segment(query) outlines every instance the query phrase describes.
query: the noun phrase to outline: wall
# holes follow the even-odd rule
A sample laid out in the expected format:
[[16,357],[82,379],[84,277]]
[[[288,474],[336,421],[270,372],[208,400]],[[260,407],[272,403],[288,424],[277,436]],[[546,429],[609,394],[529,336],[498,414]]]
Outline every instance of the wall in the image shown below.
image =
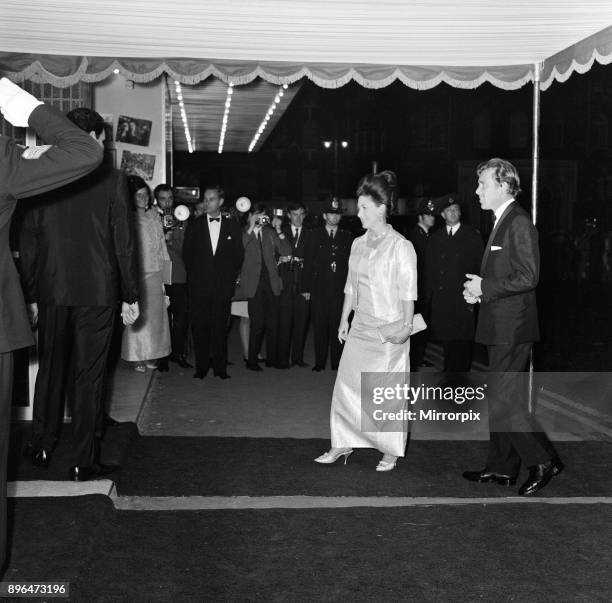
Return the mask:
[[116,167],[121,167],[122,154],[125,149],[133,153],[142,153],[155,156],[155,165],[152,179],[146,181],[153,189],[157,184],[165,182],[166,176],[165,134],[164,127],[164,79],[160,78],[149,84],[135,84],[126,80],[120,75],[113,75],[99,84],[94,84],[93,97],[93,105],[95,110],[103,116],[112,115],[113,121],[113,138],[116,138],[118,118],[122,115],[151,121],[152,125],[148,146],[137,145],[120,142],[113,142],[116,149]]

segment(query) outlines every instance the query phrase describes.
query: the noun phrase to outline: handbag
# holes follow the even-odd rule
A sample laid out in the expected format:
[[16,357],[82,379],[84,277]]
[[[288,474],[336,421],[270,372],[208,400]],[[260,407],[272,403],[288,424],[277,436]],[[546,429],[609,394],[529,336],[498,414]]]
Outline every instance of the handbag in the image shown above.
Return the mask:
[[[382,343],[388,342],[390,338],[394,336],[404,328],[404,319],[384,324],[378,327],[378,332]],[[413,315],[411,336],[426,329],[427,325],[421,313],[417,313]]]

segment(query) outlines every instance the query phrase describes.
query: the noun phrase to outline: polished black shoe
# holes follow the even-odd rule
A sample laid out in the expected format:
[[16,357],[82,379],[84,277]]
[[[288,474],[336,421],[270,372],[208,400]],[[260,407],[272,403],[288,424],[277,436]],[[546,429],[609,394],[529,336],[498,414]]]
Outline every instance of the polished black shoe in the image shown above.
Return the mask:
[[106,476],[118,471],[121,467],[118,465],[95,464],[90,466],[74,466],[69,469],[69,479],[72,481],[86,481],[90,479],[94,479]]
[[168,358],[166,357],[158,360],[157,365],[157,370],[160,372],[168,372],[169,369]]
[[519,489],[518,494],[522,496],[530,496],[536,493],[547,485],[551,480],[555,476],[563,469],[562,463],[560,468],[555,461],[550,461],[546,463],[535,465],[529,468],[529,475],[527,479]]
[[481,483],[493,482],[503,486],[510,486],[516,484],[516,476],[512,476],[491,471],[486,468],[480,471],[466,471],[462,474],[464,478],[470,481]]
[[50,450],[43,448],[37,448],[30,444],[28,444],[23,452],[24,457],[31,462],[33,466],[47,468],[49,464],[50,460],[51,454]]
[[121,423],[120,422],[116,420],[107,413],[104,413],[103,422],[104,426],[107,427],[113,427],[117,426]]
[[248,362],[246,364],[246,368],[249,370],[260,372],[264,370],[256,363],[252,363]]
[[419,366],[425,368],[431,368],[435,366],[434,364],[427,360],[423,360],[420,364]]
[[184,355],[180,354],[172,354],[168,357],[168,361],[169,360],[176,363],[182,368],[193,368],[193,364],[192,366],[187,360]]
[[323,367],[319,365],[315,365],[312,369],[312,371],[316,372],[320,372],[324,370],[324,367]]
[[297,361],[292,363],[292,366],[304,367],[308,367],[309,365],[309,364],[303,361],[303,360],[301,361]]
[[[287,363],[279,363],[270,365],[277,369],[284,370],[291,368],[289,367],[291,366]],[[267,366],[268,366],[267,362],[266,365]]]
[[214,375],[215,376],[220,378],[224,380],[226,379],[230,379],[232,377],[226,372],[215,372]]
[[207,374],[208,371],[200,370],[195,370],[197,371],[193,374],[193,378],[202,379],[204,379]]

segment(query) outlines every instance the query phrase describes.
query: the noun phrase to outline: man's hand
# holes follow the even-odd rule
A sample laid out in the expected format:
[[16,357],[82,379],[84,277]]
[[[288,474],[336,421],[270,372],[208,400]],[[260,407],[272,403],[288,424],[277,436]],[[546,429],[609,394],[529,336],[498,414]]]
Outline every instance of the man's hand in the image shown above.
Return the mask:
[[6,120],[14,126],[19,127],[27,127],[29,124],[29,119],[30,115],[35,108],[43,103],[27,92],[6,78],[0,78],[0,111]]
[[138,318],[140,314],[139,308],[139,304],[137,301],[132,304],[128,304],[127,302],[122,302],[122,307],[121,314],[124,325],[132,325]]
[[310,301],[311,294],[306,292],[301,293],[301,294],[304,298],[306,301]]
[[32,303],[27,305],[28,316],[32,330],[36,330],[38,323],[38,315],[39,317],[38,307],[37,303]]
[[[482,279],[480,276],[472,274],[466,274],[467,280],[464,284],[464,291],[470,296],[476,298],[480,298],[482,295],[482,289],[481,287]],[[465,298],[465,292],[464,295]]]
[[470,294],[467,289],[464,289],[463,294],[464,300],[469,304],[475,304],[479,302],[480,298],[475,297]]

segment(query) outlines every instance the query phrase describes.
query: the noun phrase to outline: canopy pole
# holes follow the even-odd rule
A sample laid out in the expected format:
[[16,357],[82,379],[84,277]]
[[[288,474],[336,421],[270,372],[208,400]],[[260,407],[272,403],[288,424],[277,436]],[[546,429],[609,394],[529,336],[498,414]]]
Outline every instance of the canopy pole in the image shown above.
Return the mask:
[[[539,168],[539,140],[540,116],[541,76],[542,64],[537,62],[534,66],[533,107],[532,159],[532,201],[531,205],[532,215],[532,221],[535,227],[537,225],[538,207],[538,190]],[[533,347],[530,354],[529,371],[528,407],[530,415],[534,413],[534,378]]]

